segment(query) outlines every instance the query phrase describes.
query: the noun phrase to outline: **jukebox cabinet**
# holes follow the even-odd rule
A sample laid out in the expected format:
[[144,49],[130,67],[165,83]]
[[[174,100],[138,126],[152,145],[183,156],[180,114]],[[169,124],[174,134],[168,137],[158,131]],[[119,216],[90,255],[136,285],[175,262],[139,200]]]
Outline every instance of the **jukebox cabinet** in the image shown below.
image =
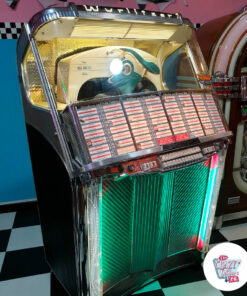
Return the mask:
[[206,61],[209,67],[210,74],[214,77],[214,85],[227,122],[229,124],[229,128],[233,133],[232,143],[227,154],[224,177],[222,186],[220,202],[217,211],[217,218],[219,218],[219,227],[223,221],[240,218],[247,217],[247,97],[246,93],[247,65],[247,34],[246,30],[247,10],[242,9],[242,11],[217,19],[203,25],[197,32],[197,37]]
[[228,130],[216,101],[214,92],[203,84],[203,77],[207,77],[207,69],[196,41],[194,31],[189,21],[182,19],[180,15],[160,14],[144,11],[71,5],[67,8],[56,8],[43,11],[34,16],[24,28],[18,42],[17,57],[19,76],[41,221],[46,257],[52,271],[72,296],[129,295],[142,286],[168,272],[195,262],[199,255],[207,251],[226,152],[231,134]]

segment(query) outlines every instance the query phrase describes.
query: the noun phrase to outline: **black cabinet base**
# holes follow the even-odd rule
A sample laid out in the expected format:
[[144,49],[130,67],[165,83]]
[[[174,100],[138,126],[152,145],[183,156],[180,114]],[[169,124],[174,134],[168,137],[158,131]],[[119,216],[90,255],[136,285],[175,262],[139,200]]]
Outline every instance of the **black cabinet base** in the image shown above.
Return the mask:
[[50,282],[51,288],[51,294],[49,295],[54,296],[69,296],[69,294],[67,292],[56,277],[52,272],[51,274],[51,278]]

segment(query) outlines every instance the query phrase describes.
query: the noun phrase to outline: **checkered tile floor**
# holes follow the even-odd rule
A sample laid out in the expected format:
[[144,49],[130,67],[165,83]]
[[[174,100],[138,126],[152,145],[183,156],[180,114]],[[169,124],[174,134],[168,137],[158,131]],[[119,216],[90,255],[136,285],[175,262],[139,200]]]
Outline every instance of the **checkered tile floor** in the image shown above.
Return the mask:
[[[36,207],[36,203],[21,204],[16,212],[12,209],[0,208],[0,295],[7,296],[67,296],[51,274],[49,268],[45,262],[42,238],[38,214]],[[220,296],[224,295],[243,296],[247,296],[247,284],[239,290],[232,292],[224,292],[214,289],[205,279],[203,272],[202,267],[198,265],[169,274],[158,281],[154,282],[134,294],[140,296]],[[211,240],[211,245],[227,241],[232,241],[238,244],[247,250],[247,220],[241,224],[225,227],[218,231],[214,231]]]
[[10,22],[0,22],[0,39],[17,39],[20,35],[21,31],[22,23]]

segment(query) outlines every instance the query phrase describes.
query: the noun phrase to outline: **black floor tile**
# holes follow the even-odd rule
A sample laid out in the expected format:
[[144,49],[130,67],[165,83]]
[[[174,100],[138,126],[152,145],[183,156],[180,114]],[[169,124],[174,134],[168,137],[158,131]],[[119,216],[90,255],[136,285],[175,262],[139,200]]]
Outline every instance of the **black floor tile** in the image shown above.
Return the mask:
[[203,280],[205,280],[205,278],[204,273],[202,268],[200,264],[193,266],[192,266],[188,268],[180,270],[177,270],[171,273],[160,279],[159,280],[160,284],[162,288],[167,288],[173,286],[185,284]]
[[29,201],[27,202],[17,203],[2,205],[0,205],[0,213],[15,212],[19,211],[32,210],[34,209],[35,211],[37,208],[37,201]]
[[32,226],[41,224],[40,223],[39,216],[37,207],[32,208],[34,209],[30,209],[19,211],[17,211],[16,214],[13,226],[13,228],[24,227]]
[[56,277],[52,272],[51,274],[51,295],[49,296],[69,296],[69,295],[63,287]]
[[214,230],[212,233],[210,240],[210,244],[213,244],[225,242],[229,241],[217,230]]
[[221,293],[225,296],[246,296],[247,294],[247,284],[244,285],[244,286],[239,289],[234,291],[230,291],[226,292],[227,291],[221,291]]
[[247,223],[247,217],[244,218],[232,220],[226,221],[224,221],[222,227],[226,227],[231,226],[238,225],[242,224]]
[[5,256],[4,264],[3,264],[1,273],[0,274],[0,281],[1,281],[34,275],[51,272],[45,260],[43,247],[37,247],[39,248],[26,249],[15,251],[7,252]]
[[237,244],[243,248],[247,251],[247,238],[243,239],[232,241],[230,242]]
[[7,248],[9,239],[11,232],[11,230],[4,230],[0,231],[0,252],[5,252]]

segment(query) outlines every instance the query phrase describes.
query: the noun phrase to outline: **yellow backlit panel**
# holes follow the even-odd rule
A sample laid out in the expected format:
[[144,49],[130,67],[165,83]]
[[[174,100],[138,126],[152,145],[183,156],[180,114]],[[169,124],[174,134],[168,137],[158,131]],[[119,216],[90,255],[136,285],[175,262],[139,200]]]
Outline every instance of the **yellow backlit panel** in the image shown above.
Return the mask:
[[[193,29],[187,25],[124,20],[80,19],[76,18],[62,18],[48,22],[38,28],[35,34],[35,38],[47,77],[55,95],[59,110],[64,109],[66,100],[73,101],[81,99],[80,88],[89,81],[103,83],[114,90],[110,95],[121,92],[125,92],[126,89],[130,92],[136,91],[135,84],[146,90],[159,90],[167,88],[166,84],[163,84],[163,64],[168,57],[192,38]],[[23,72],[25,80],[25,84],[30,102],[35,105],[42,108],[48,108],[42,86],[32,52],[29,47],[23,62]],[[113,58],[112,53],[127,63],[127,68],[132,67],[132,76],[126,81],[127,77],[123,76],[124,86],[128,84],[128,88],[124,89],[121,83],[115,81],[113,85],[111,78],[112,74],[109,70],[109,64]],[[152,73],[145,67],[151,63],[159,69],[160,73]],[[73,63],[74,57],[79,55],[84,56],[77,64]],[[67,94],[67,98],[64,97],[64,87],[66,88]],[[65,64],[70,60],[70,64],[66,69]],[[88,94],[89,88],[84,93]],[[128,47],[129,51],[123,50]],[[103,54],[108,49],[107,54]],[[95,56],[91,56],[95,51]],[[87,58],[89,54],[91,59]],[[118,50],[121,54],[117,54]]]
[[73,31],[72,32],[71,37],[75,37],[90,38],[110,38],[143,39],[162,39],[167,40],[171,38],[171,37],[179,27],[178,25],[169,25],[138,23],[130,23],[111,21],[102,21],[82,20],[77,22]]
[[131,26],[131,24],[129,23],[119,22],[99,21],[83,20],[77,22],[73,31],[72,32],[71,37],[93,38],[124,38]]
[[132,25],[129,31],[124,38],[137,39],[141,38],[146,39],[158,39],[169,40],[174,33],[177,29],[178,27],[177,25],[173,26],[162,25],[152,24],[144,24],[146,25],[140,24],[132,24]]

